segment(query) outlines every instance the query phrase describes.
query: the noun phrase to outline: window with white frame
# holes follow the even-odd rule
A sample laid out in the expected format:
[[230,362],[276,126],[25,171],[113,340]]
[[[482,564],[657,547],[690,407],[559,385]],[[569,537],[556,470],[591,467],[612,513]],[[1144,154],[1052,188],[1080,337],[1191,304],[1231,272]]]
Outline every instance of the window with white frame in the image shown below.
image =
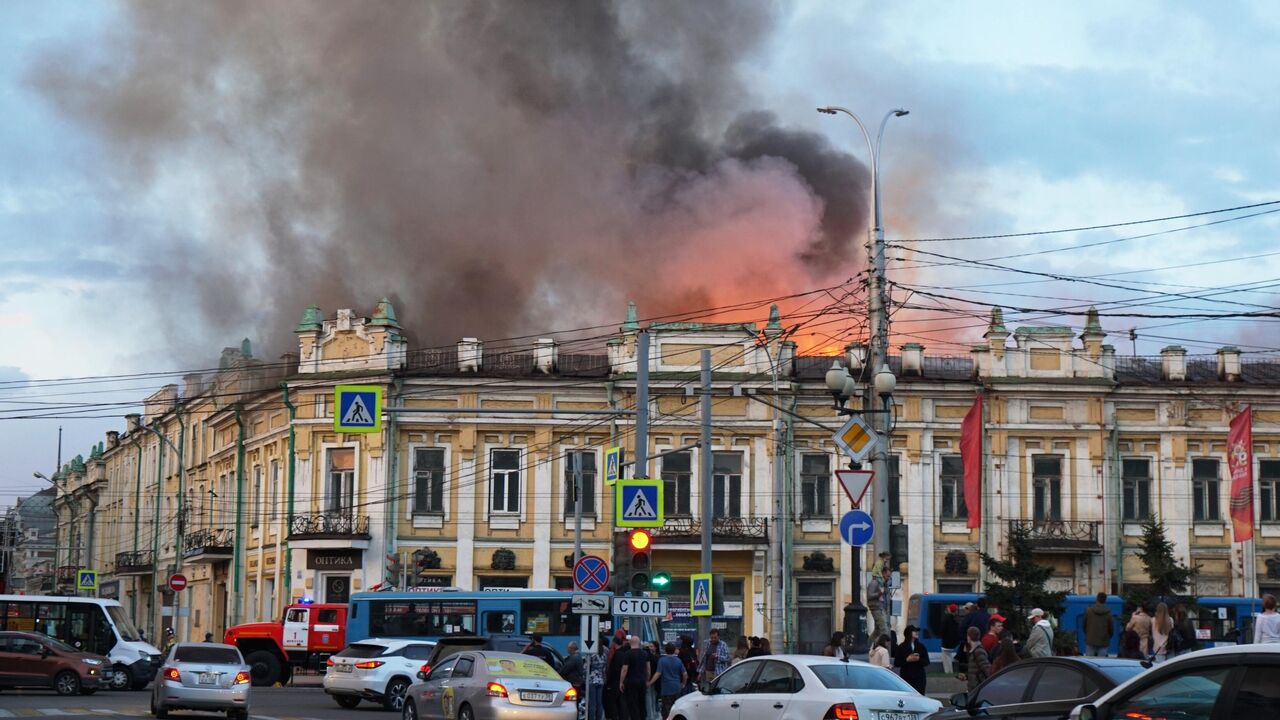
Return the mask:
[[255,529],[259,526],[262,507],[262,493],[263,489],[262,484],[262,467],[256,464],[253,469],[253,478],[251,516],[251,528]]
[[691,466],[692,454],[688,450],[661,456],[661,475],[664,485],[664,516],[691,515]]
[[1193,521],[1220,521],[1219,505],[1220,489],[1219,460],[1211,458],[1199,458],[1192,461]]
[[742,517],[742,477],[743,455],[739,452],[715,452],[713,456],[713,511],[717,517]]
[[802,454],[801,461],[801,489],[802,493],[801,504],[802,517],[832,517],[830,490],[831,471],[829,454]]
[[1151,518],[1151,464],[1149,459],[1141,458],[1124,458],[1122,462],[1122,519],[1126,521],[1144,521]]
[[421,514],[444,514],[445,462],[445,448],[419,447],[413,450],[413,463],[414,495],[413,512]]
[[327,453],[327,460],[324,508],[326,513],[332,514],[347,513],[353,511],[355,496],[355,448],[330,448]]
[[942,519],[950,520],[967,519],[967,507],[965,503],[964,490],[963,463],[960,455],[943,455],[941,459],[939,481],[941,502],[940,515]]
[[520,512],[520,459],[521,451],[517,449],[491,450],[490,457],[491,487],[490,509],[492,513],[507,513],[514,514]]
[[1280,460],[1259,460],[1260,513],[1261,521],[1271,523],[1280,522]]
[[1061,521],[1062,473],[1062,456],[1033,456],[1033,519],[1038,522]]
[[281,499],[280,496],[281,462],[277,459],[271,461],[270,468],[270,478],[268,487],[267,504],[267,508],[276,508]]
[[574,489],[575,459],[578,461],[581,475],[581,506],[583,515],[595,516],[595,505],[597,474],[596,467],[596,453],[592,451],[570,451],[563,456],[562,461],[564,468],[564,517],[574,517],[576,510],[576,499]]

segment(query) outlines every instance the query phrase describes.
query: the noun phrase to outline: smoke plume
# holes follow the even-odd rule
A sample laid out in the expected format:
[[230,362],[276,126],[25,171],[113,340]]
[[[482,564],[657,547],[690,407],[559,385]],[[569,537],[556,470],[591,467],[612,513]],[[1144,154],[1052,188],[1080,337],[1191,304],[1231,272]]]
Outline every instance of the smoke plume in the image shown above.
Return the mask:
[[371,308],[379,296],[390,295],[415,344],[450,342],[461,336],[504,337],[620,319],[627,299],[638,300],[643,317],[804,290],[854,273],[866,221],[866,168],[813,133],[782,127],[751,93],[740,66],[766,42],[777,20],[769,3],[714,0],[633,3],[567,0],[528,2],[335,2],[223,0],[205,3],[138,2],[125,7],[123,20],[91,44],[52,46],[30,70],[30,81],[65,115],[103,141],[112,181],[141,215],[166,219],[124,228],[120,252],[132,252],[153,299],[182,319],[212,346],[251,330],[286,346],[304,306]]

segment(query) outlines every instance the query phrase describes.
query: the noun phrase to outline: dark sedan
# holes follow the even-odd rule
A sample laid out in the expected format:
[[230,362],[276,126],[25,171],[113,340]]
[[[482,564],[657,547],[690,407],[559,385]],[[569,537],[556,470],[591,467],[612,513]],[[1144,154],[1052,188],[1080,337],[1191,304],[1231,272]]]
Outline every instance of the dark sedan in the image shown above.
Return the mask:
[[930,716],[928,720],[959,720],[977,716],[1010,720],[1059,720],[1067,717],[1075,706],[1095,700],[1125,681],[1143,672],[1145,668],[1138,661],[1096,657],[1045,657],[1022,660],[998,672],[969,693],[958,693],[951,698],[952,708],[945,708]]

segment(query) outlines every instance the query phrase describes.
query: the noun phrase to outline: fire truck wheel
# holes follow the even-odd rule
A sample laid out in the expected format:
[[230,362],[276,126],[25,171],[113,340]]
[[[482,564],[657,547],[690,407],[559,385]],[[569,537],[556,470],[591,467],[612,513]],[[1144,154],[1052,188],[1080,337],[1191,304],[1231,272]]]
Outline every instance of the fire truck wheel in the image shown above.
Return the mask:
[[271,652],[262,650],[250,653],[245,660],[250,666],[252,685],[257,686],[271,686],[280,679],[281,667],[279,659]]

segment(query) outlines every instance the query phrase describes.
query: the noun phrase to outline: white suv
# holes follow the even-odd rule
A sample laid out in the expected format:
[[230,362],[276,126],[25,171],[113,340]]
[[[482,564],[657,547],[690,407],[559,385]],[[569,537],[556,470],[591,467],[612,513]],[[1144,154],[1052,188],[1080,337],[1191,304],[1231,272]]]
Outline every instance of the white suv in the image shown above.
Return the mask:
[[333,697],[339,706],[348,709],[354,708],[363,700],[381,703],[385,708],[399,711],[403,704],[405,692],[418,671],[431,654],[435,645],[433,641],[371,638],[354,643],[328,660],[324,684],[325,692]]

